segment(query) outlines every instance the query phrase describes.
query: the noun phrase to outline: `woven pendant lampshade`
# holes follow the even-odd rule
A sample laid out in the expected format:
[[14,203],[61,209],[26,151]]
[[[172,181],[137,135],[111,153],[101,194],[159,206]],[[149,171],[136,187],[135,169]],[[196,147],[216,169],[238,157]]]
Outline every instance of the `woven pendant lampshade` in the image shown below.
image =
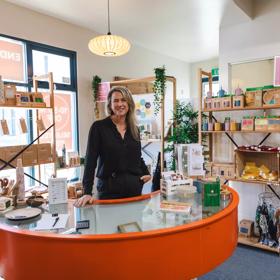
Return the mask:
[[110,29],[110,15],[109,4],[109,0],[108,1],[108,31],[107,35],[104,35],[98,36],[90,40],[88,44],[88,47],[91,52],[97,55],[104,56],[110,56],[108,57],[116,56],[120,56],[126,54],[130,49],[130,43],[124,38],[120,36],[114,35],[111,34]]
[[130,43],[124,38],[120,36],[108,34],[106,35],[102,35],[94,38],[90,40],[88,46],[91,52],[97,55],[104,56],[120,56],[125,54],[129,51],[130,47]]

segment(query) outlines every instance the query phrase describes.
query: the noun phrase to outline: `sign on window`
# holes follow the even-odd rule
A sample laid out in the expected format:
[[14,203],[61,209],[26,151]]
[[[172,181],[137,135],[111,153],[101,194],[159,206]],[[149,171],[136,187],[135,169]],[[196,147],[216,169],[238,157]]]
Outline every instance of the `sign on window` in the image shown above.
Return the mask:
[[8,39],[1,37],[0,38],[0,74],[4,80],[12,81],[17,82],[25,82],[25,70],[24,55],[23,50],[24,52],[24,47],[23,43],[13,40]]

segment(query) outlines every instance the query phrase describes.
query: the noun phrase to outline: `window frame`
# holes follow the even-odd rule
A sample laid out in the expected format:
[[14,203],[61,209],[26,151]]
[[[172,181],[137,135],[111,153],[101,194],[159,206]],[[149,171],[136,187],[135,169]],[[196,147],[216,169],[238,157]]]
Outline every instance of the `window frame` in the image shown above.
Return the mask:
[[[61,91],[69,91],[74,92],[75,104],[76,120],[76,124],[77,130],[75,133],[75,140],[74,146],[79,154],[79,118],[78,103],[77,68],[77,52],[69,50],[48,45],[16,37],[0,33],[0,37],[3,37],[23,42],[25,44],[26,58],[26,63],[27,83],[9,82],[3,82],[6,84],[12,84],[17,86],[26,87],[30,93],[33,86],[33,64],[32,51],[34,50],[48,53],[61,56],[68,57],[70,62],[70,76],[71,76],[69,85],[54,82],[55,89]],[[47,82],[40,81],[38,84],[38,87],[44,89],[50,88]],[[30,137],[34,137],[33,136],[31,131]]]

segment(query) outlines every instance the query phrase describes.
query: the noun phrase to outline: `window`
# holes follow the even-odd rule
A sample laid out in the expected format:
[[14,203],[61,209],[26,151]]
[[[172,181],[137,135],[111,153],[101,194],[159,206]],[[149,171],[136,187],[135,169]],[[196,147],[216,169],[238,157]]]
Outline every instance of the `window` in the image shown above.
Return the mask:
[[[220,77],[217,76],[213,77],[212,84],[212,91],[213,95],[216,95],[220,88],[219,87],[219,78]],[[202,81],[203,97],[206,97],[207,95],[208,90],[209,92],[209,85],[208,78],[203,78]]]
[[[64,143],[68,151],[78,151],[78,136],[77,103],[77,86],[76,63],[76,53],[71,51],[41,44],[33,42],[14,38],[4,35],[0,35],[0,75],[2,75],[4,82],[8,84],[15,84],[18,90],[25,91],[32,91],[33,84],[32,75],[41,75],[49,72],[53,72],[55,92],[56,149],[60,155]],[[0,136],[1,142],[0,146],[11,145],[21,145],[29,143],[37,136],[36,123],[35,124],[36,114],[35,110],[13,109],[14,110],[0,109],[0,117],[5,117],[9,122],[12,131],[9,136]],[[24,169],[26,170],[37,178],[40,173],[42,182],[47,183],[47,179],[52,175],[52,165],[42,166],[40,172],[38,167]],[[22,117],[25,118],[28,124],[28,134],[21,134],[17,129],[17,120]],[[51,118],[49,118],[50,110],[41,109],[40,113],[46,121],[46,126],[50,125]],[[48,91],[49,86],[47,82],[39,82],[39,86],[38,91],[43,93]],[[50,142],[51,135],[47,133],[40,139],[40,142]],[[73,170],[69,180],[78,177],[77,170]],[[66,175],[65,171],[59,171],[58,176]],[[6,170],[4,173],[11,172],[11,170]],[[34,182],[28,182],[29,185]],[[49,96],[46,93],[45,97]]]

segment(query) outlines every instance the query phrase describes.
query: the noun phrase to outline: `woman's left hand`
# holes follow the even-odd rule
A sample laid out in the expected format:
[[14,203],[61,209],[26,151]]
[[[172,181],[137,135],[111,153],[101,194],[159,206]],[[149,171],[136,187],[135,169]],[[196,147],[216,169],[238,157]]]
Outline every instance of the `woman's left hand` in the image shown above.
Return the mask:
[[144,184],[149,181],[151,180],[151,175],[145,175],[141,177],[140,176],[140,180],[142,180]]

